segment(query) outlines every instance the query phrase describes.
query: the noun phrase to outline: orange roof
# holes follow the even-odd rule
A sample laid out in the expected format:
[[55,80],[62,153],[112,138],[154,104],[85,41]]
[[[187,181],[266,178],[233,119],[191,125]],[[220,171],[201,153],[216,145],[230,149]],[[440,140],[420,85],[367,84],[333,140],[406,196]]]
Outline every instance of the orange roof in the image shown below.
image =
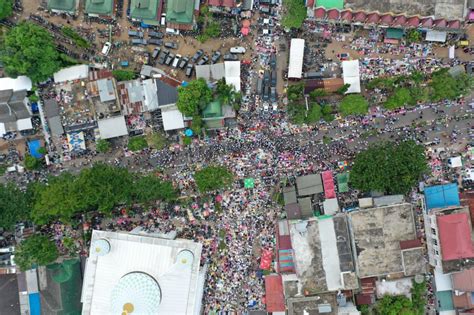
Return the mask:
[[285,296],[284,298],[282,279],[281,275],[269,275],[265,277],[265,288],[266,294],[265,292],[266,306],[267,312],[283,312],[286,310],[285,303]]
[[474,291],[474,269],[469,269],[458,273],[454,273],[452,276],[453,283],[453,287],[455,290],[466,291],[470,291],[468,292]]
[[437,221],[439,232],[439,236],[441,244],[442,259],[446,261],[474,257],[474,250],[471,238],[470,221],[469,215],[466,213],[457,213],[453,214],[438,216]]

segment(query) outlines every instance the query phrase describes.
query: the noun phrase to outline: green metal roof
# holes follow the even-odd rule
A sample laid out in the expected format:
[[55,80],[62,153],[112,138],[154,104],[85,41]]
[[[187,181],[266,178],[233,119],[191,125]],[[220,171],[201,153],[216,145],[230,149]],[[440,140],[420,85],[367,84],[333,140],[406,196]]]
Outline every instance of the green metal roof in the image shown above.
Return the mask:
[[404,33],[402,29],[394,28],[388,28],[385,37],[391,39],[400,39],[402,38]]
[[448,291],[442,291],[436,292],[436,298],[438,302],[438,306],[437,310],[440,311],[445,311],[454,310],[454,307],[452,295],[452,291],[450,290]]
[[131,0],[131,6],[130,15],[133,19],[142,20],[157,20],[159,1],[157,0]]
[[81,297],[82,280],[81,276],[80,263],[78,259],[64,260],[61,264],[53,264],[46,267],[52,273],[50,278],[59,285],[60,291],[60,304],[63,308],[55,313],[58,315],[81,315],[82,305],[80,301]]
[[348,183],[349,177],[349,173],[343,173],[341,174],[337,174],[336,178],[337,178],[338,189],[340,193],[348,192],[349,190]]
[[193,23],[194,1],[192,0],[167,0],[167,21],[173,23],[185,24],[189,24]]
[[202,117],[205,118],[222,118],[223,116],[221,103],[219,101],[216,101],[209,103],[203,111],[202,113]]
[[85,12],[89,14],[105,15],[110,16],[113,14],[113,6],[114,0],[86,0],[85,8]]
[[75,12],[76,6],[76,0],[48,0],[47,6],[48,10],[52,10],[68,12]]
[[316,6],[319,7],[323,7],[327,9],[343,9],[344,7],[344,0],[316,0]]

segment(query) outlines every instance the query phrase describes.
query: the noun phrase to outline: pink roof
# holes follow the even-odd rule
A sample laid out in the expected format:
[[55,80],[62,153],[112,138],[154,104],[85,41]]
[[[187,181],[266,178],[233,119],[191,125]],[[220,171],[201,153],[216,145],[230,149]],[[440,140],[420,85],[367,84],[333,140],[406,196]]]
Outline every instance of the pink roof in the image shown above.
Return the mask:
[[401,26],[405,25],[405,24],[407,20],[406,16],[402,15],[401,15],[394,17],[393,25],[396,26]]
[[468,292],[474,291],[474,269],[468,269],[458,273],[454,273],[452,276],[453,284],[453,289],[463,291],[470,291]]
[[332,9],[327,12],[327,18],[332,20],[336,20],[339,19],[340,13],[337,9]]
[[271,269],[270,268],[272,264],[272,260],[273,254],[272,250],[265,249],[262,251],[260,265],[260,269],[265,270]]
[[469,215],[466,213],[456,213],[437,217],[437,221],[441,248],[442,259],[446,261],[474,257],[474,248],[471,240],[470,221]]
[[427,18],[422,18],[420,22],[421,24],[421,26],[426,27],[431,27],[433,24],[433,19],[430,17],[425,17]]
[[235,0],[208,0],[208,4],[212,6],[219,6],[228,7],[232,8],[236,6]]
[[266,306],[267,312],[283,312],[286,310],[285,305],[285,296],[284,298],[282,279],[281,275],[269,275],[265,277],[265,292]]
[[469,21],[474,20],[474,10],[470,10],[472,11],[469,13],[468,19]]
[[434,26],[437,27],[443,28],[447,27],[447,21],[443,18],[438,19],[434,20]]
[[314,10],[314,14],[315,18],[317,18],[321,19],[325,17],[326,13],[325,9],[323,8],[318,8]]
[[408,27],[409,26],[416,27],[420,24],[420,21],[419,17],[415,16],[411,16],[413,17],[409,17],[406,23]]
[[382,15],[380,19],[380,23],[386,24],[389,25],[393,22],[393,16],[390,14],[385,14],[383,15]]
[[347,21],[347,22],[351,22],[352,20],[352,12],[350,10],[346,10],[341,13],[341,19]]
[[461,24],[459,20],[453,20],[448,22],[448,28],[455,29],[459,29],[461,26]]
[[367,16],[367,23],[378,23],[380,19],[380,15],[379,14],[374,12],[375,13],[369,13]]
[[366,16],[365,12],[357,12],[357,14],[356,12],[354,16],[353,14],[353,17],[354,21],[359,22],[364,22],[366,20]]
[[313,8],[315,0],[307,0],[306,5],[308,7]]
[[325,196],[326,199],[335,198],[336,196],[335,191],[335,187],[333,177],[333,175],[331,171],[324,171],[322,174],[323,184]]

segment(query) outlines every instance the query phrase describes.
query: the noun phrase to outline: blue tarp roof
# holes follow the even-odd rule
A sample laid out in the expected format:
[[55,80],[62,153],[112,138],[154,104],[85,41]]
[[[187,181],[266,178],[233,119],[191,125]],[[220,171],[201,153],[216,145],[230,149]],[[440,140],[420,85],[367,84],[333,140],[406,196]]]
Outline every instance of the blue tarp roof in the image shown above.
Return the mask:
[[425,187],[424,192],[426,204],[426,207],[428,210],[436,208],[442,208],[452,206],[459,206],[460,204],[459,194],[458,187],[456,183],[452,183],[450,184],[440,185]]
[[30,315],[41,315],[40,298],[40,297],[39,293],[32,293],[34,294],[29,294],[30,313]]
[[28,145],[31,156],[32,156],[38,159],[44,157],[37,151],[41,148],[41,144],[39,140],[32,140],[28,142]]

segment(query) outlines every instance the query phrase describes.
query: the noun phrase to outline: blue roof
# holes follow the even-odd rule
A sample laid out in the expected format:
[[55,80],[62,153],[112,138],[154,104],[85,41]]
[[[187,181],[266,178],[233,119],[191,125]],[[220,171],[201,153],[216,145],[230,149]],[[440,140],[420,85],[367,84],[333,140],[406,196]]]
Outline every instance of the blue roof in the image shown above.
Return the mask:
[[435,208],[442,208],[452,206],[460,206],[460,203],[458,187],[456,183],[451,183],[449,184],[432,186],[424,188],[424,192],[427,211]]
[[41,148],[41,144],[39,140],[32,140],[28,142],[28,145],[31,156],[32,156],[39,159],[43,157],[41,153],[40,153],[37,151]]
[[30,313],[30,315],[41,315],[40,298],[40,297],[39,293],[32,293],[34,294],[29,294]]

